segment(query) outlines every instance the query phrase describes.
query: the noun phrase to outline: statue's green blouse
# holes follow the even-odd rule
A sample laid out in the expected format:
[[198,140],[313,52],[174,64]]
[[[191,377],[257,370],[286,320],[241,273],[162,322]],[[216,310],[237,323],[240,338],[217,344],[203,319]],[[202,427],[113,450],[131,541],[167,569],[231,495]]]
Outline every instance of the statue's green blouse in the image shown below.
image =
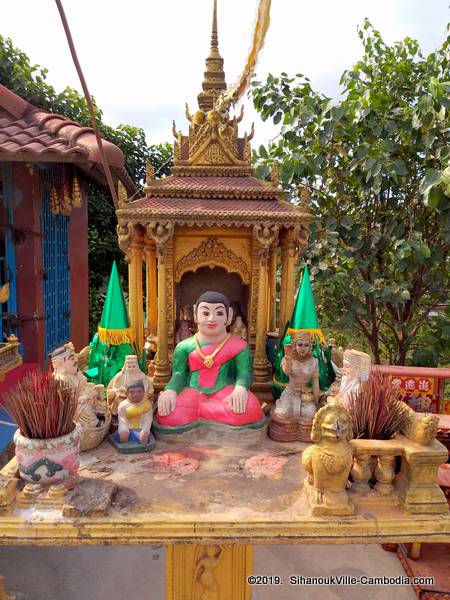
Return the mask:
[[[252,360],[250,351],[247,345],[246,347],[229,359],[221,362],[220,358],[221,352],[215,357],[214,361],[216,365],[220,365],[215,382],[214,387],[203,387],[199,385],[199,377],[202,370],[208,368],[202,366],[200,370],[190,370],[189,359],[190,354],[196,351],[194,337],[190,337],[182,341],[176,346],[173,357],[173,374],[165,389],[172,390],[178,394],[186,387],[194,388],[206,394],[213,394],[228,385],[239,385],[249,389],[252,381]],[[200,342],[200,347],[211,345],[209,342]]]

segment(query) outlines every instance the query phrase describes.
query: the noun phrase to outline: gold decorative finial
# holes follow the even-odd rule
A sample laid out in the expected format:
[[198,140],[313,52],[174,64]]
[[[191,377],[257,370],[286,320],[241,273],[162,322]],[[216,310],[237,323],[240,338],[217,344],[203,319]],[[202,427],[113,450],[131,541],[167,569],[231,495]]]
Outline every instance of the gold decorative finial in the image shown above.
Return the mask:
[[297,194],[299,199],[298,208],[305,212],[310,212],[310,204],[311,192],[308,185],[306,183],[303,187],[298,189]]
[[213,9],[212,34],[211,32],[211,48],[219,49],[218,48],[218,38],[217,17],[217,0],[214,0]]
[[81,208],[83,203],[80,186],[79,181],[76,174],[75,174],[73,179],[72,190],[73,207],[76,208]]
[[146,165],[146,184],[148,187],[155,178],[155,175],[154,168],[152,164],[149,160],[147,160]]
[[128,197],[128,195],[126,189],[120,180],[118,183],[118,192],[119,208],[124,208],[126,204]]
[[273,185],[278,188],[280,184],[280,163],[276,161],[272,164],[271,171],[271,180]]
[[206,68],[204,72],[204,79],[202,85],[202,91],[198,96],[198,102],[200,109],[206,112],[212,110],[216,101],[219,97],[221,93],[227,89],[227,85],[225,79],[225,75],[223,67],[224,63],[223,59],[220,55],[218,49],[217,5],[217,0],[214,0],[213,9],[213,13],[210,54],[206,59]]

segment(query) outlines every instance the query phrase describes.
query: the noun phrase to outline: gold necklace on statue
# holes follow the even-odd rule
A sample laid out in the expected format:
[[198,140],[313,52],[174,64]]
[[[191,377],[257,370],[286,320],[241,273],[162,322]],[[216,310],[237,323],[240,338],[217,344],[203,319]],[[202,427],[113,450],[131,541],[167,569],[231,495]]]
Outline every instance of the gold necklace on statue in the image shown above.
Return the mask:
[[195,347],[196,345],[196,350],[198,354],[203,361],[206,368],[210,368],[214,366],[214,359],[223,347],[230,337],[229,333],[225,338],[211,354],[207,355],[202,352],[198,339],[197,334],[194,337]]

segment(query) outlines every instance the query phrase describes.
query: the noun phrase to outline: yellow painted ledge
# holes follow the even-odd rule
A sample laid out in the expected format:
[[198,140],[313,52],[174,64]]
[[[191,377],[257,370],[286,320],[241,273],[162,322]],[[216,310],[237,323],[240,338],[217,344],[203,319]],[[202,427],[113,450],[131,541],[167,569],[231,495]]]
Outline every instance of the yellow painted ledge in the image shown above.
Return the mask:
[[[292,543],[303,544],[379,543],[394,542],[450,542],[450,515],[401,517],[392,515],[382,517],[366,516],[346,517],[339,520],[330,518],[305,518],[280,522],[273,520],[245,520],[238,522],[201,520],[191,521],[160,519],[155,515],[136,517],[101,519],[78,518],[74,520],[55,518],[56,509],[27,510],[23,516],[0,517],[0,544],[61,546],[66,545],[126,545],[189,542],[256,544]],[[33,520],[26,520],[31,511]]]

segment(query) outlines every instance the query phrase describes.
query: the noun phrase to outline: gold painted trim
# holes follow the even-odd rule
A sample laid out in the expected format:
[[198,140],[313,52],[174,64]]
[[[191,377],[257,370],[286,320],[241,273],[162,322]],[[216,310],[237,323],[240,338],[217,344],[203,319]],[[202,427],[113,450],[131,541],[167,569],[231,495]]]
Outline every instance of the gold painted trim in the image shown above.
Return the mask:
[[325,338],[322,331],[320,329],[306,328],[292,329],[294,328],[288,328],[287,332],[289,336],[298,332],[306,332],[310,333],[310,336],[312,339],[316,337],[319,338],[320,341],[325,342]]
[[98,326],[98,336],[101,342],[108,345],[132,344],[135,340],[135,336],[133,328],[131,327],[124,329],[113,329],[105,328]]
[[370,520],[361,515],[345,518],[345,528],[336,527],[337,518],[317,518],[305,516],[280,522],[280,516],[272,514],[265,519],[216,520],[200,519],[200,515],[195,515],[195,519],[185,519],[179,514],[175,523],[172,518],[162,519],[151,513],[146,517],[109,517],[105,519],[82,517],[51,522],[30,522],[15,516],[0,517],[1,538],[0,545],[40,545],[57,546],[114,544],[123,545],[187,542],[198,540],[214,540],[220,543],[233,543],[241,541],[248,543],[298,543],[302,544],[349,543],[372,543],[421,541],[426,542],[450,542],[450,516],[446,514],[433,515],[405,514],[398,511],[377,518],[375,509]]

